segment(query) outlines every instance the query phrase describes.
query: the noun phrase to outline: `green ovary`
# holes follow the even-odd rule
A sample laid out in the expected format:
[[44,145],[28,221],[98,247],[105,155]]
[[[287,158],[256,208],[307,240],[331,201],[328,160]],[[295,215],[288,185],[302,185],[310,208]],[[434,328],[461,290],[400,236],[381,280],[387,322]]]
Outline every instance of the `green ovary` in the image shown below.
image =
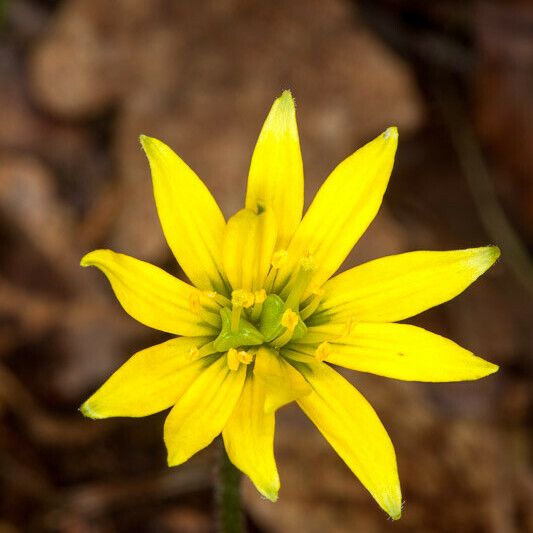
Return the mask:
[[[307,327],[297,312],[288,310],[286,303],[277,294],[270,294],[262,304],[261,311],[257,319],[253,318],[254,312],[253,308],[247,309],[242,309],[237,328],[232,328],[232,311],[227,307],[221,308],[220,313],[222,324],[220,333],[213,343],[214,348],[221,352],[232,349],[254,347],[264,344],[274,348],[278,348],[290,340],[296,340],[301,338],[307,333]],[[297,315],[297,322],[293,329],[283,325],[283,318],[288,312]]]

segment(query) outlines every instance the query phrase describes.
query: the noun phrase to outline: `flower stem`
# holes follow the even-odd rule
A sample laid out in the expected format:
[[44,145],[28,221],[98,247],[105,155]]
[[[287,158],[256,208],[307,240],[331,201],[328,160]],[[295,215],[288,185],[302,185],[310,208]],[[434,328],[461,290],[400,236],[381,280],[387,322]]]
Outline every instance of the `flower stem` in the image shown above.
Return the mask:
[[240,500],[240,481],[241,473],[230,461],[225,449],[222,439],[220,439],[219,448],[219,460],[216,492],[218,520],[218,531],[221,533],[245,533],[245,529]]

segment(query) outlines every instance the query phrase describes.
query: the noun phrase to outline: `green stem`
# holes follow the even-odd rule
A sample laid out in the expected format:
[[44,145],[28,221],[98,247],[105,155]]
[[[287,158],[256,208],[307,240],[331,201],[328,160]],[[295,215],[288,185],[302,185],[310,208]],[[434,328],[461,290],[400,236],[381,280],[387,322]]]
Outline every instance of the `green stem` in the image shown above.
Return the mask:
[[222,533],[245,533],[244,521],[240,501],[240,481],[241,473],[231,462],[225,450],[223,442],[221,438],[219,445],[220,449],[216,492],[218,519],[218,530]]

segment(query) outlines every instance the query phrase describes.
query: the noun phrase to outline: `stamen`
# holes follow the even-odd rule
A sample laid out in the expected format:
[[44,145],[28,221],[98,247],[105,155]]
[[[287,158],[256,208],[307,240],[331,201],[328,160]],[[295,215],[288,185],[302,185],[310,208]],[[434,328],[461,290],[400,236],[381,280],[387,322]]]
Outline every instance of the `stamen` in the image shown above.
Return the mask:
[[227,362],[228,368],[232,371],[234,371],[238,370],[240,363],[238,352],[235,348],[230,348],[227,353]]
[[298,323],[299,319],[298,315],[290,309],[288,309],[283,313],[281,321],[281,325],[285,327],[292,333]]
[[250,319],[254,322],[258,320],[262,312],[263,304],[266,299],[267,294],[264,288],[260,290],[255,292],[254,297],[255,302],[251,312]]
[[205,357],[212,354],[217,352],[217,351],[214,346],[214,344],[212,341],[202,346],[199,350],[199,357]]
[[270,293],[274,284],[278,271],[288,260],[288,254],[287,250],[283,249],[279,249],[272,255],[271,264],[271,268],[269,272],[265,281],[265,287],[266,291]]
[[232,292],[232,298],[231,303],[235,306],[239,306],[243,308],[247,308],[251,307],[254,303],[254,293],[247,291],[243,289],[239,289]]
[[323,341],[317,348],[315,352],[315,357],[318,361],[322,362],[323,361],[330,355],[331,355],[332,350],[331,346],[328,341]]
[[189,360],[192,362],[198,359],[211,355],[217,351],[214,347],[213,342],[209,342],[204,345],[200,348],[193,346],[189,349]]
[[285,307],[298,311],[300,300],[308,286],[310,280],[313,273],[316,269],[316,265],[311,255],[307,255],[300,259],[300,267],[293,283],[286,301]]
[[216,328],[220,328],[220,319],[218,315],[211,311],[203,307],[200,300],[200,295],[203,294],[202,292],[195,290],[190,292],[188,298],[189,308],[194,314],[198,315],[199,319],[204,322]]
[[191,362],[194,361],[199,358],[199,354],[200,352],[198,348],[194,346],[192,346],[189,350],[189,352],[188,357]]
[[294,330],[298,324],[299,318],[298,314],[290,309],[286,309],[282,316],[280,323],[286,328],[284,332],[276,339],[272,343],[275,348],[280,348],[289,342],[292,338]]
[[231,302],[228,298],[221,294],[215,291],[203,291],[203,294],[215,302],[219,305],[223,307],[229,307],[231,303]]
[[312,297],[309,303],[300,313],[302,320],[305,320],[311,316],[317,309],[320,303],[321,299],[324,294],[324,289],[317,286],[311,289]]
[[252,292],[241,289],[237,289],[232,292],[232,298],[231,331],[236,332],[239,328],[240,318],[242,309],[251,307],[254,302],[254,295]]
[[238,356],[239,360],[242,364],[248,365],[253,362],[254,358],[254,354],[250,352],[242,350],[238,352]]

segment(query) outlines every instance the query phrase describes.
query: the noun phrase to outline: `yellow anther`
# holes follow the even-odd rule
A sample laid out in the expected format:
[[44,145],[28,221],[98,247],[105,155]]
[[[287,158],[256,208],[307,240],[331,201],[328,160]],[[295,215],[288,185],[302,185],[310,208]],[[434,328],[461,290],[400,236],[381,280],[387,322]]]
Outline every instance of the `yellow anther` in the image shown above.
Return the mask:
[[288,259],[288,251],[284,249],[280,249],[273,253],[271,260],[271,268],[264,283],[264,286],[268,292],[271,292],[273,286],[275,282],[276,277],[280,268],[287,263]]
[[218,314],[218,312],[221,306],[224,307],[229,305],[229,300],[215,291],[202,290],[200,298],[200,304],[206,309]]
[[255,304],[261,304],[266,300],[267,296],[265,289],[262,289],[255,292],[254,295]]
[[230,300],[221,294],[215,291],[209,291],[205,290],[207,291],[202,291],[202,294],[206,296],[210,300],[220,306],[227,307],[231,304]]
[[238,354],[238,358],[240,362],[246,365],[249,365],[254,359],[254,354],[246,351],[239,351]]
[[287,344],[292,339],[293,333],[300,320],[298,314],[289,308],[285,310],[281,318],[280,325],[286,328],[279,336],[272,341],[272,345],[277,349],[278,349]]
[[310,287],[310,291],[313,296],[308,300],[308,303],[305,308],[300,311],[300,315],[303,321],[308,318],[317,310],[320,303],[321,299],[326,290],[315,284]]
[[325,291],[323,288],[315,284],[310,287],[310,291],[313,295],[318,296],[323,296]]
[[197,347],[193,346],[189,349],[189,354],[188,354],[190,362],[191,361],[193,361],[199,358],[200,354],[200,350]]
[[200,301],[200,296],[204,296],[204,291],[194,290],[189,293],[188,298],[189,309],[198,316],[198,321],[207,323],[216,328],[220,327],[220,317],[217,312],[218,308],[216,307],[210,309],[208,305],[204,307],[203,303],[206,303],[204,298],[204,302]]
[[231,301],[233,305],[239,307],[243,308],[247,308],[251,307],[254,303],[254,293],[247,291],[243,289],[237,289],[232,292],[232,297]]
[[213,342],[208,342],[199,348],[195,346],[191,346],[189,350],[188,355],[190,361],[194,361],[201,358],[212,354],[216,352],[216,350],[213,345]]
[[288,331],[292,333],[299,321],[299,315],[290,309],[287,309],[283,314],[281,320],[281,325],[287,328]]
[[328,341],[323,341],[317,348],[315,352],[315,356],[317,360],[322,362],[323,361],[330,355],[331,355],[332,350],[331,346]]
[[288,257],[288,252],[284,249],[280,249],[275,252],[272,256],[271,264],[274,269],[278,269],[282,267],[287,261]]
[[254,292],[254,301],[255,301],[250,317],[253,322],[258,320],[262,312],[263,304],[267,297],[267,294],[264,288],[260,290]]
[[230,348],[227,353],[227,363],[228,367],[231,371],[235,371],[238,370],[240,363],[239,352],[234,348]]
[[200,301],[199,294],[195,291],[190,293],[188,298],[189,302],[189,306],[191,310],[195,313],[199,313],[200,311]]

